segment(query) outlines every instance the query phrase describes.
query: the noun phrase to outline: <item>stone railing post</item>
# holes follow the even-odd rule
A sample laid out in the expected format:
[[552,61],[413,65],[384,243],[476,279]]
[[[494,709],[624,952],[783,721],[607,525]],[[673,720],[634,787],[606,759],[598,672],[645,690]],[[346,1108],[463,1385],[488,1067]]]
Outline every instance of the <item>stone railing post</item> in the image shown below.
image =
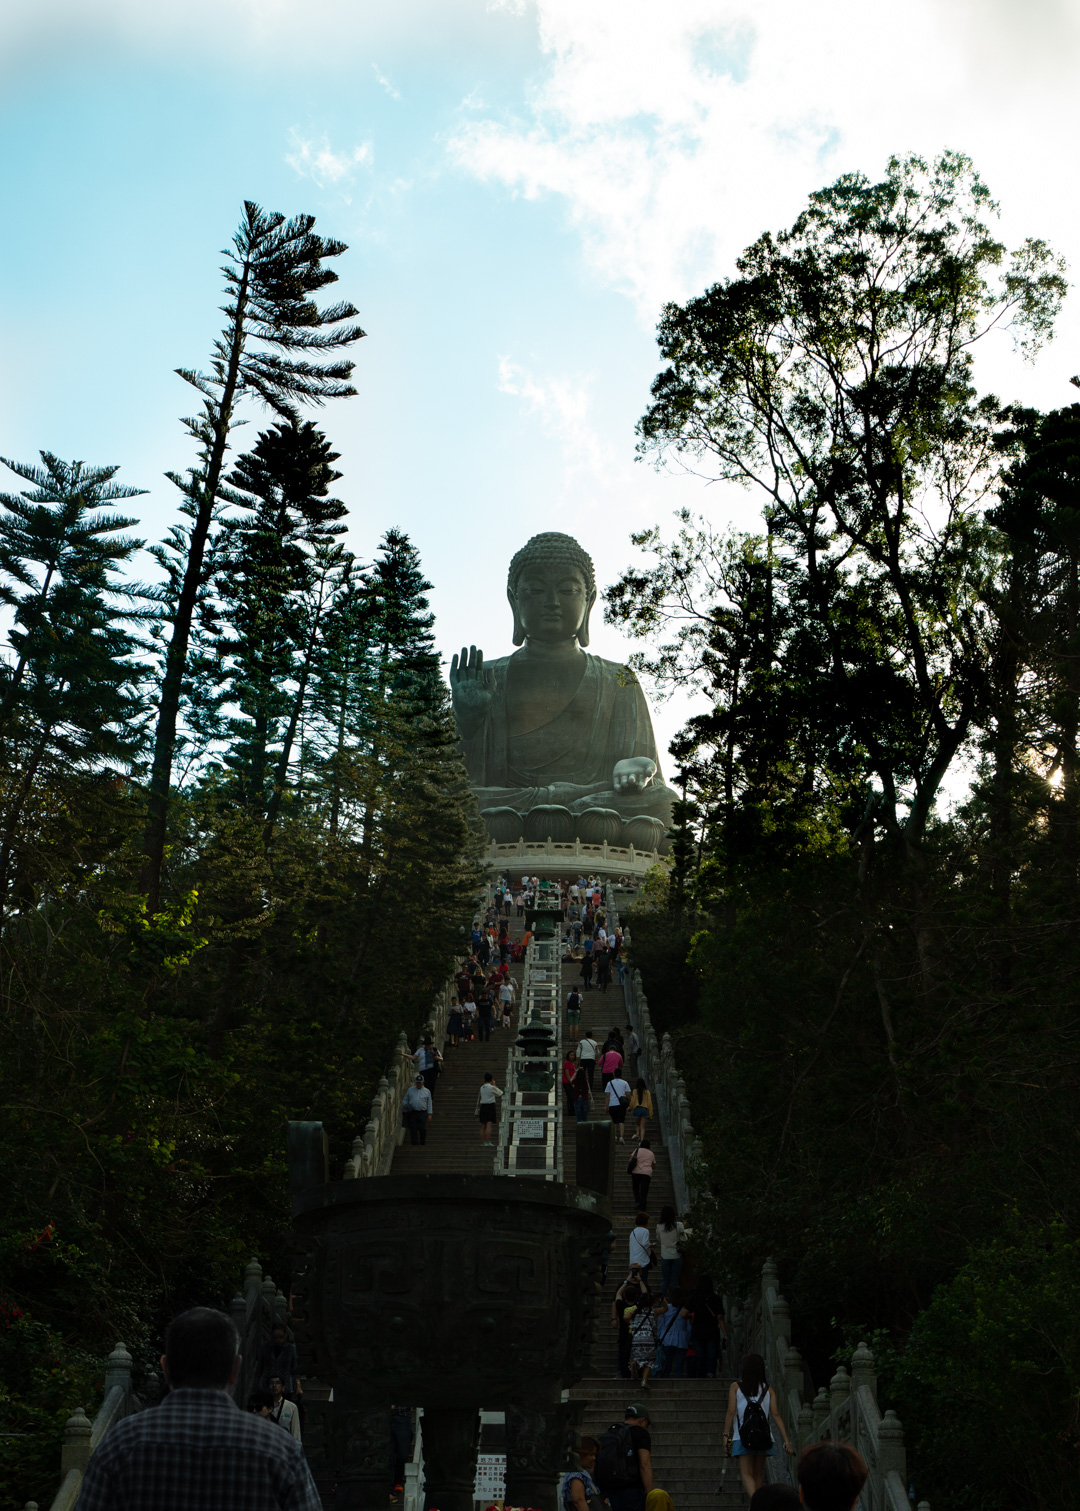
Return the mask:
[[786,1348],[790,1343],[791,1333],[791,1318],[789,1304],[783,1296],[776,1296],[772,1305],[772,1330],[774,1338],[782,1341]]
[[856,1395],[862,1386],[868,1386],[872,1396],[877,1400],[877,1385],[873,1354],[866,1342],[860,1342],[853,1354],[851,1368],[851,1389]]
[[245,1300],[250,1303],[253,1297],[260,1293],[262,1282],[262,1267],[254,1256],[246,1267],[243,1288]]
[[828,1390],[822,1385],[814,1398],[812,1410],[813,1418],[813,1440],[820,1440],[830,1413],[830,1399]]
[[883,1480],[891,1472],[895,1470],[899,1475],[904,1485],[907,1485],[906,1451],[902,1424],[894,1411],[890,1409],[885,1412],[878,1428],[878,1469]]
[[815,1412],[809,1403],[804,1402],[799,1411],[797,1422],[797,1445],[801,1449],[816,1438],[817,1434],[815,1426]]
[[789,1396],[794,1392],[801,1399],[803,1394],[805,1369],[801,1354],[796,1347],[788,1345],[784,1365],[784,1380],[785,1388]]
[[91,1442],[92,1424],[82,1406],[78,1406],[67,1422],[64,1429],[61,1459],[61,1478],[65,1477],[71,1470],[77,1470],[81,1473],[85,1473],[91,1454]]
[[354,1136],[349,1159],[345,1162],[342,1178],[347,1180],[359,1178],[364,1173],[363,1166],[364,1141],[361,1135]]
[[840,1365],[830,1382],[829,1398],[830,1414],[840,1411],[848,1404],[850,1398],[851,1380],[846,1370]]
[[239,1335],[242,1339],[247,1313],[247,1304],[242,1293],[238,1291],[233,1297],[229,1305],[229,1312]]
[[379,1135],[380,1131],[380,1123],[373,1118],[366,1124],[361,1143],[362,1153],[361,1157],[362,1165],[362,1171],[365,1176],[378,1174],[381,1152]]
[[770,1256],[764,1262],[761,1273],[761,1289],[763,1299],[767,1298],[769,1289],[779,1293],[779,1271],[777,1262]]
[[132,1387],[132,1357],[122,1342],[118,1342],[107,1360],[105,1380],[105,1395],[117,1385],[129,1393]]

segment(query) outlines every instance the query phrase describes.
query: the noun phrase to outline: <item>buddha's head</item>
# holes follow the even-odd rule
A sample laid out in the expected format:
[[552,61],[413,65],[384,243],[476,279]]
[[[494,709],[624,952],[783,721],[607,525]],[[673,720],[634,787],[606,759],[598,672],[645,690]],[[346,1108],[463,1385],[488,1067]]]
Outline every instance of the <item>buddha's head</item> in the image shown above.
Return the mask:
[[533,537],[512,558],[508,576],[507,595],[514,614],[513,643],[519,647],[526,639],[549,643],[573,639],[582,647],[589,645],[589,616],[596,599],[595,576],[592,559],[575,539],[559,532],[547,532]]

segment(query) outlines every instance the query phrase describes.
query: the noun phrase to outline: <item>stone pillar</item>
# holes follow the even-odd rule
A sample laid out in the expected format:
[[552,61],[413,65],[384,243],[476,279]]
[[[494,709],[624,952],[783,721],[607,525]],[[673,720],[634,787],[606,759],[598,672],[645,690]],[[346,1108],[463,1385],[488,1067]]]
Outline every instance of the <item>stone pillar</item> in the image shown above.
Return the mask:
[[797,1392],[801,1401],[805,1382],[805,1374],[804,1363],[800,1352],[794,1345],[790,1345],[786,1353],[784,1369],[784,1385],[787,1393]]
[[315,1121],[290,1121],[287,1126],[287,1153],[291,1199],[295,1201],[311,1188],[326,1184],[329,1179],[329,1151],[328,1140],[323,1124]]
[[566,1432],[565,1412],[559,1404],[538,1404],[527,1406],[508,1406],[506,1410],[506,1473],[505,1502],[509,1505],[534,1508],[538,1511],[557,1511],[559,1473],[563,1466]]
[[61,1456],[61,1477],[66,1476],[73,1468],[85,1473],[90,1459],[92,1425],[83,1408],[79,1406],[67,1421],[64,1429]]
[[366,1511],[370,1508],[386,1508],[391,1483],[390,1450],[390,1407],[356,1408],[338,1399],[339,1392],[335,1390],[333,1434],[335,1439],[336,1477],[335,1511]]
[[800,1450],[815,1439],[814,1426],[814,1416],[813,1409],[810,1404],[804,1402],[799,1411],[797,1422],[797,1443]]
[[853,1354],[850,1374],[852,1394],[856,1394],[862,1386],[867,1385],[876,1402],[876,1371],[872,1352],[865,1342],[860,1342]]
[[105,1382],[105,1390],[106,1396],[114,1386],[119,1386],[129,1392],[132,1385],[132,1359],[123,1342],[118,1342],[107,1360]]
[[476,1408],[425,1407],[422,1423],[422,1435],[425,1470],[425,1511],[473,1511],[480,1414]]
[[766,1298],[769,1288],[779,1291],[779,1273],[778,1266],[772,1257],[766,1259],[762,1267],[761,1278],[762,1296]]
[[851,1382],[846,1370],[840,1365],[830,1382],[830,1394],[829,1398],[830,1412],[835,1412],[843,1408],[848,1402],[850,1396]]
[[820,1440],[831,1411],[829,1392],[823,1385],[818,1391],[813,1402],[813,1440]]
[[895,1412],[889,1408],[881,1420],[878,1430],[878,1465],[883,1478],[894,1470],[899,1474],[902,1481],[907,1484],[907,1471],[903,1427]]
[[612,1200],[614,1172],[614,1151],[613,1124],[607,1123],[573,1123],[576,1154],[577,1185],[596,1192],[608,1200]]

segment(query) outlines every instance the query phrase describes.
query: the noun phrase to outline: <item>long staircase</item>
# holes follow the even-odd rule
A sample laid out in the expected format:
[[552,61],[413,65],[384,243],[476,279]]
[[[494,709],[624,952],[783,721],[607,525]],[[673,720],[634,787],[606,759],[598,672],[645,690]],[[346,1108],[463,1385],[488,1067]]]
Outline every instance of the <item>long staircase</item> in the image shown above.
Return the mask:
[[[606,1286],[598,1310],[591,1357],[592,1373],[572,1387],[571,1399],[583,1407],[581,1432],[596,1436],[623,1416],[628,1404],[640,1405],[650,1416],[654,1483],[669,1492],[677,1511],[714,1511],[741,1506],[744,1500],[734,1466],[723,1475],[723,1423],[730,1378],[655,1380],[646,1392],[617,1373],[617,1332],[611,1322],[611,1303],[629,1268],[629,1235],[637,1213],[626,1165],[633,1148],[633,1132],[627,1125],[625,1145],[616,1145],[613,1203],[613,1243]],[[481,1173],[493,1167],[493,1148],[481,1148],[475,1102],[486,1071],[492,1072],[499,1087],[504,1086],[508,1048],[519,1032],[519,1010],[515,1007],[510,1031],[494,1028],[489,1042],[441,1046],[445,1063],[433,1096],[434,1112],[425,1147],[413,1147],[406,1138],[394,1155],[392,1173]],[[605,993],[595,986],[583,994],[582,1030],[602,1042],[611,1026],[626,1024],[622,993],[615,980]],[[653,1229],[663,1206],[674,1202],[670,1162],[661,1131],[654,1117],[647,1133],[657,1160],[647,1202]],[[564,1177],[568,1184],[576,1179],[573,1119],[565,1120]],[[589,1118],[606,1122],[607,1108],[597,1071]],[[579,978],[577,964],[562,964],[562,998]],[[523,967],[512,966],[520,1003]],[[511,937],[521,938],[522,922],[511,918]],[[659,1264],[652,1282],[659,1289]]]

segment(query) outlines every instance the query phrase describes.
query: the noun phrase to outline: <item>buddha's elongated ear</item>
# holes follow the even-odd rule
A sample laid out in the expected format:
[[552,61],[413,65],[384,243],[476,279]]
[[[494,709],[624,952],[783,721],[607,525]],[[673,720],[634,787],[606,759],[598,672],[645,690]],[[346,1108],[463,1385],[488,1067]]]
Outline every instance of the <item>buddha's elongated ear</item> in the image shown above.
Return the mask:
[[585,648],[589,645],[589,625],[590,615],[596,601],[596,592],[594,588],[588,598],[582,621],[577,633],[577,639],[580,647]]
[[519,616],[516,599],[514,592],[508,586],[507,597],[513,612],[513,620],[512,641],[516,648],[524,644],[526,638],[524,629]]

